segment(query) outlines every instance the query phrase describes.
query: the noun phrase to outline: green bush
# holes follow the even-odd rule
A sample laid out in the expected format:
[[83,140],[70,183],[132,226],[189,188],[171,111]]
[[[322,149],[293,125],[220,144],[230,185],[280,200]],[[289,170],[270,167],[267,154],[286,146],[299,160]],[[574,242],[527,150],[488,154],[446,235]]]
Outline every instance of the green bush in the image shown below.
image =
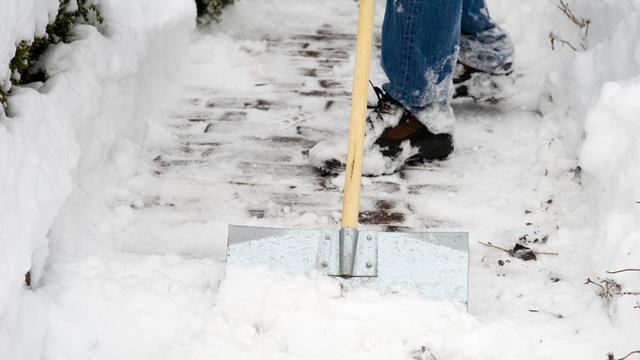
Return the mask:
[[8,107],[7,98],[9,94],[7,89],[6,91],[1,85],[0,87],[0,119],[2,119],[3,114],[4,116],[4,111],[9,108]]
[[[38,81],[46,81],[47,76],[43,64],[43,56],[50,46],[63,42],[67,43],[73,40],[73,29],[76,25],[83,24],[91,25],[101,28],[104,22],[96,0],[76,0],[77,8],[71,8],[70,0],[60,0],[59,11],[54,21],[47,26],[45,36],[36,38],[31,41],[23,41],[16,45],[16,52],[9,65],[11,73],[10,85],[20,85]],[[0,102],[3,108],[7,110],[7,98],[10,93],[10,86],[0,88]]]
[[197,11],[198,15],[198,23],[201,25],[207,25],[213,22],[213,21],[218,22],[220,21],[223,9],[228,6],[233,4],[236,0],[196,0]]

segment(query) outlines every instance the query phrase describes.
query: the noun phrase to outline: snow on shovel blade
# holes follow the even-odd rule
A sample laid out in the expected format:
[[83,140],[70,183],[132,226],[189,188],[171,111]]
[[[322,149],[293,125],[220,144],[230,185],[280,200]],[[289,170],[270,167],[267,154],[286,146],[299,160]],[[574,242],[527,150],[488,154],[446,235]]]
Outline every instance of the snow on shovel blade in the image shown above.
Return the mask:
[[336,277],[346,288],[365,287],[372,288],[383,293],[395,292],[403,288],[416,290],[428,297],[443,300],[452,300],[467,304],[468,280],[468,233],[456,232],[394,233],[367,231],[359,231],[356,255],[354,276],[349,278],[338,277],[339,257],[339,230],[305,230],[283,229],[237,226],[231,225],[229,229],[227,256],[227,264],[246,267],[265,266],[280,272],[300,274],[309,274],[315,272]]

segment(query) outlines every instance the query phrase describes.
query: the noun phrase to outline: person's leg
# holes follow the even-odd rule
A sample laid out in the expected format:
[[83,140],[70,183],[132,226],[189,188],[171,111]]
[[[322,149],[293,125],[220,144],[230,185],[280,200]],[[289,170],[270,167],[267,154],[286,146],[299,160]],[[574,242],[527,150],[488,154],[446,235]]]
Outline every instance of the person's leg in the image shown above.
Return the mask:
[[382,86],[390,96],[412,111],[417,113],[432,105],[446,103],[448,99],[452,76],[457,57],[456,53],[461,29],[460,25],[462,8],[462,0],[387,0],[387,4],[382,33],[382,65],[390,82]]
[[497,25],[490,16],[485,0],[463,0],[461,20],[461,30],[460,47],[458,57],[459,62],[476,70],[493,74],[504,74],[510,72],[512,67],[514,49],[513,44],[507,32]]
[[461,22],[461,30],[463,34],[476,34],[494,27],[496,26],[495,22],[491,19],[485,0],[463,0]]
[[[454,117],[448,101],[453,72],[456,65],[456,52],[460,35],[460,22],[463,0],[387,0],[387,8],[383,25],[382,46],[382,65],[390,81],[383,86],[384,90],[374,87],[378,102],[368,115],[364,149],[365,159],[363,173],[369,175],[391,174],[401,168],[406,162],[416,160],[429,161],[446,159],[453,151],[453,133]],[[339,173],[344,171],[346,154],[335,151],[346,151],[347,145],[341,146],[334,140],[328,140],[318,144],[309,150],[309,160],[314,166],[327,173]]]

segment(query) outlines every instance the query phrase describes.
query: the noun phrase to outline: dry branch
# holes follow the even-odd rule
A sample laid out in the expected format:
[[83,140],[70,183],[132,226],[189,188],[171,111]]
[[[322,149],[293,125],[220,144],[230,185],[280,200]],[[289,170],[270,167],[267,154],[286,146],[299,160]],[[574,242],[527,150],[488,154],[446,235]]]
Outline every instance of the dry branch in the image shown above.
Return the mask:
[[587,278],[585,282],[585,286],[591,284],[598,286],[601,290],[599,296],[605,299],[609,300],[616,296],[640,296],[640,291],[623,291],[621,285],[613,280],[609,279],[604,279],[602,280],[598,279],[599,283]]
[[625,360],[631,356],[632,355],[636,354],[640,354],[640,350],[638,350],[636,351],[630,352],[630,353],[623,357],[616,359],[613,353],[609,353],[607,359],[610,360]]
[[579,27],[582,28],[586,28],[587,33],[588,35],[588,30],[591,21],[589,19],[579,18],[576,16],[568,5],[564,0],[559,0],[560,4],[556,6],[571,20],[571,21]]
[[509,253],[508,252],[510,251],[506,249],[492,244],[490,243],[488,243],[478,242],[482,245],[489,247]]
[[[579,28],[580,46],[581,50],[588,50],[588,39],[591,21],[592,20],[579,17],[575,14],[564,0],[559,0],[558,9],[573,23]],[[578,47],[576,46],[552,32],[550,32],[549,37],[551,44],[552,50],[555,50],[555,43],[558,42],[569,47],[574,51],[578,51]]]
[[567,46],[574,51],[578,52],[578,49],[572,44],[570,42],[563,39],[558,36],[554,33],[550,31],[549,37],[551,44],[552,50],[555,50],[555,43],[556,41],[562,44]]
[[628,268],[630,269],[625,269],[614,271],[607,271],[608,274],[616,274],[626,272],[640,272],[640,269]]
[[[487,243],[481,242],[479,241],[480,244],[485,246],[499,250],[507,253],[511,255],[513,251],[513,250],[508,249],[497,246],[489,242]],[[543,255],[558,256],[559,254],[560,253],[552,252],[544,252],[532,251],[534,254],[539,255]]]

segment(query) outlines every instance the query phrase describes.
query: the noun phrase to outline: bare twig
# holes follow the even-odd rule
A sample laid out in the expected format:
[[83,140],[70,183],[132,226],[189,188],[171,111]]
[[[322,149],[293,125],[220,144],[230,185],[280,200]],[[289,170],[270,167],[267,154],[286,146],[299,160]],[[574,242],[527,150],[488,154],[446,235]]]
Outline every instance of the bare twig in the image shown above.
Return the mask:
[[571,21],[579,27],[582,28],[587,28],[590,24],[590,20],[582,18],[578,18],[573,12],[568,5],[564,0],[559,0],[560,4],[556,6],[571,20]]
[[614,271],[607,271],[608,274],[616,274],[626,272],[640,272],[640,269],[628,268],[630,269],[625,269]]
[[622,286],[618,283],[613,280],[607,279],[599,280],[599,283],[587,278],[584,285],[594,284],[600,288],[600,293],[599,295],[605,299],[609,300],[616,296],[640,296],[640,291],[622,291]]
[[609,301],[616,296],[622,296],[622,286],[618,283],[613,280],[609,279],[598,279],[599,282],[595,282],[589,278],[585,281],[585,285],[592,284],[598,286],[600,290],[599,296],[608,301]]
[[574,51],[578,52],[578,50],[574,45],[567,41],[561,38],[552,32],[550,32],[549,37],[551,44],[552,50],[555,50],[555,43],[556,41],[562,44],[567,46]]
[[[480,244],[488,247],[503,251],[504,252],[511,254],[513,250],[511,250],[497,246],[489,242],[488,243],[484,243],[479,241]],[[552,252],[541,252],[533,251],[534,254],[539,255],[543,255],[558,256],[559,254],[560,253]]]
[[489,247],[506,252],[507,252],[508,254],[509,250],[492,244],[490,243],[488,243],[478,242],[482,245]]
[[609,353],[608,356],[608,360],[625,360],[631,356],[632,355],[636,354],[640,354],[640,350],[635,351],[631,352],[630,353],[623,357],[617,359],[615,358],[613,353]]
[[533,252],[537,255],[542,255],[555,256],[559,256],[560,254],[556,252],[539,252],[535,251]]
[[602,289],[603,293],[605,291],[605,287],[602,285],[593,281],[589,278],[587,278],[585,282],[585,285],[592,284],[598,286]]
[[[591,21],[590,19],[586,19],[575,15],[567,3],[563,0],[559,0],[560,5],[557,5],[558,9],[574,23],[579,29],[579,34],[581,42],[580,46],[582,50],[588,50],[588,40]],[[569,47],[574,51],[578,51],[577,47],[565,40],[556,35],[552,32],[549,36],[551,43],[552,49],[555,50],[555,42],[557,41]]]

